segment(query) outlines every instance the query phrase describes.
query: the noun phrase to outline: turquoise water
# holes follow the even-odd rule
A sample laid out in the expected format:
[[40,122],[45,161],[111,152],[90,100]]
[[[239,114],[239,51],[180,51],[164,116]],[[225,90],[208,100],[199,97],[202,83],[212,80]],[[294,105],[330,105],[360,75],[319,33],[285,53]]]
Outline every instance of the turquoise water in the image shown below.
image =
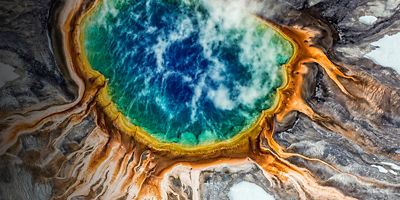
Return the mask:
[[108,79],[110,95],[120,111],[134,124],[139,126],[160,141],[192,145],[225,140],[249,128],[258,118],[263,110],[268,109],[273,104],[276,88],[280,87],[283,81],[281,66],[289,60],[293,51],[289,42],[246,11],[246,5],[240,1],[199,0],[103,0],[98,8],[84,21],[84,46],[86,55],[91,66],[100,72]]

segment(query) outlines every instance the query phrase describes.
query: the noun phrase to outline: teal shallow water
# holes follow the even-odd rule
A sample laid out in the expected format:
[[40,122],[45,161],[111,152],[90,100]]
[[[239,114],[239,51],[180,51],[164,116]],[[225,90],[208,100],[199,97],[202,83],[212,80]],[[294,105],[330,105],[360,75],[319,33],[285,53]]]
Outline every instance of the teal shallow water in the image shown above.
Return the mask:
[[271,107],[277,88],[281,86],[283,80],[281,66],[288,61],[293,52],[291,44],[273,30],[245,11],[243,5],[238,3],[232,4],[209,0],[192,1],[158,0],[103,0],[98,8],[84,21],[84,46],[86,55],[91,66],[100,72],[108,79],[110,96],[122,113],[133,123],[139,126],[160,141],[192,145],[228,139],[250,127],[258,118],[262,111]]

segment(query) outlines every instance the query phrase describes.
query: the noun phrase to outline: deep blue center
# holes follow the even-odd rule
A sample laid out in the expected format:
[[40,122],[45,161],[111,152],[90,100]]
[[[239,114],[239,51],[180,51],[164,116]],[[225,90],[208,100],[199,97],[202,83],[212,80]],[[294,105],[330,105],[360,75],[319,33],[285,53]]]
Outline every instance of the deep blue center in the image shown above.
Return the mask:
[[85,21],[84,42],[86,55],[93,68],[101,72],[109,80],[109,93],[121,112],[132,122],[162,141],[193,145],[227,139],[249,128],[257,119],[262,111],[269,108],[272,104],[276,88],[282,84],[280,66],[290,58],[292,51],[290,43],[270,28],[244,10],[245,6],[210,0],[196,1],[138,0],[103,0],[99,8]]

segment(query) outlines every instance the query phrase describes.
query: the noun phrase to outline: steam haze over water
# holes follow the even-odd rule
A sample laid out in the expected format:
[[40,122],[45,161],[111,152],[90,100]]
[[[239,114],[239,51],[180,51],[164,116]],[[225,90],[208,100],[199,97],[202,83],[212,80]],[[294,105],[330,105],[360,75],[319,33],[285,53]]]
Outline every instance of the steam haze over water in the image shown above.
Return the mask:
[[258,118],[261,112],[271,107],[276,89],[282,85],[281,65],[288,61],[292,54],[292,46],[284,38],[250,14],[251,6],[242,1],[215,1],[211,0],[193,1],[131,0],[104,0],[92,15],[85,21],[84,44],[86,55],[92,67],[100,72],[108,79],[109,93],[119,109],[132,123],[139,126],[155,137],[166,142],[173,142],[190,145],[227,139],[249,128]]

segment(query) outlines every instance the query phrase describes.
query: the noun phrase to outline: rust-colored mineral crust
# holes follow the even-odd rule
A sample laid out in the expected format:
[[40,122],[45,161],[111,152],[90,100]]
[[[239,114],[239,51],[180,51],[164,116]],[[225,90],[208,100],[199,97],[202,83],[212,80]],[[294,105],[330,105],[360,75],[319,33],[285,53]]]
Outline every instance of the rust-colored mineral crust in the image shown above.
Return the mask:
[[[285,182],[296,185],[302,198],[306,198],[306,193],[318,198],[333,199],[343,199],[347,198],[334,188],[319,186],[317,182],[308,171],[297,167],[284,159],[292,156],[285,153],[280,145],[275,142],[272,137],[274,121],[281,122],[289,112],[296,111],[302,112],[312,119],[323,119],[306,104],[302,97],[303,75],[308,72],[303,63],[315,62],[321,65],[329,76],[345,94],[351,96],[340,82],[337,77],[351,78],[343,74],[325,55],[322,50],[312,46],[312,37],[316,34],[311,30],[303,29],[299,27],[291,27],[279,25],[271,21],[260,18],[265,24],[275,29],[284,37],[291,42],[294,48],[294,55],[284,67],[285,81],[282,87],[278,89],[276,102],[273,108],[264,112],[261,119],[250,131],[233,138],[233,139],[215,144],[196,147],[187,147],[174,144],[165,144],[155,140],[139,128],[128,122],[111,101],[106,91],[107,87],[103,76],[97,72],[91,69],[84,55],[82,48],[80,25],[85,16],[90,13],[97,3],[91,5],[81,4],[80,7],[71,12],[64,25],[65,36],[71,67],[83,81],[85,89],[84,94],[95,94],[96,102],[94,106],[98,125],[105,134],[120,138],[115,142],[109,141],[103,150],[91,158],[89,169],[94,172],[109,157],[113,147],[119,143],[121,147],[128,143],[127,150],[137,155],[137,165],[121,189],[133,186],[137,187],[137,193],[139,198],[153,195],[160,199],[160,183],[164,174],[173,166],[182,165],[189,165],[193,167],[199,167],[232,162],[232,159],[245,160],[249,158],[256,162],[269,176],[274,176]],[[266,137],[271,150],[267,150],[261,144],[262,137]],[[124,162],[118,161],[122,168]]]
[[[294,55],[284,67],[285,83],[277,91],[276,102],[272,108],[263,112],[261,118],[250,130],[227,141],[194,147],[159,142],[131,123],[120,113],[107,94],[107,82],[102,74],[91,69],[83,51],[80,30],[82,21],[101,0],[82,0],[78,1],[66,1],[60,16],[62,48],[71,78],[79,87],[76,100],[62,105],[47,105],[40,109],[34,109],[24,113],[16,112],[1,120],[0,151],[2,172],[30,178],[30,182],[7,177],[9,182],[19,186],[24,182],[50,185],[49,199],[83,198],[88,199],[170,199],[202,199],[207,190],[206,182],[212,183],[212,174],[220,174],[215,181],[220,182],[224,174],[250,180],[253,175],[268,182],[267,187],[278,197],[300,199],[341,199],[399,197],[398,166],[390,162],[400,161],[397,134],[382,134],[387,130],[397,133],[400,104],[400,90],[398,86],[390,86],[391,80],[377,80],[378,73],[372,75],[362,71],[354,65],[339,64],[342,60],[332,62],[334,56],[317,42],[323,34],[315,25],[322,22],[317,20],[301,25],[283,25],[259,15],[254,16],[277,31],[293,45]],[[387,75],[394,70],[383,73],[383,77],[394,77]],[[319,95],[317,100],[307,97]],[[313,91],[304,88],[310,85]],[[383,26],[390,26],[382,22]]]

